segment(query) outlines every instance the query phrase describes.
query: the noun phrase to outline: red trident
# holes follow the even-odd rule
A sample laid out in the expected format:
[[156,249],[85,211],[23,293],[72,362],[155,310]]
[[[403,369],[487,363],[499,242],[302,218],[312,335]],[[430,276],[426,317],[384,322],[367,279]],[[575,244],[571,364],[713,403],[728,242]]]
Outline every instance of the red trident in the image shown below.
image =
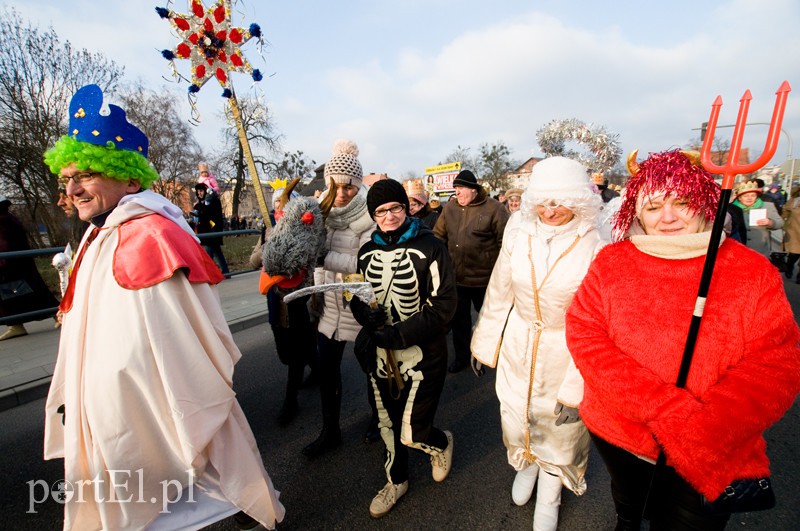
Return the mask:
[[722,103],[722,99],[719,95],[712,105],[712,109],[708,124],[707,133],[702,146],[701,157],[702,164],[709,172],[723,175],[722,190],[732,190],[735,175],[753,172],[767,164],[774,154],[777,147],[788,94],[792,89],[785,80],[776,93],[777,97],[764,152],[756,161],[746,165],[739,165],[738,161],[748,112],[752,96],[749,89],[745,91],[740,101],[739,111],[733,134],[727,163],[723,165],[715,165],[711,159],[711,148]]

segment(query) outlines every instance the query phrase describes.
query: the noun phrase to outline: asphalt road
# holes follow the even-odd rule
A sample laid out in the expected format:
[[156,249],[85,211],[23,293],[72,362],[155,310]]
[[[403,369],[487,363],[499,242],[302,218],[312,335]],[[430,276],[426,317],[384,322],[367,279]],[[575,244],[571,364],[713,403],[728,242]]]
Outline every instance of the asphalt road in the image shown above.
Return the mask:
[[[301,390],[299,415],[288,428],[279,428],[275,420],[281,404],[286,372],[274,352],[272,337],[267,325],[259,325],[233,335],[244,355],[235,372],[235,390],[253,429],[268,470],[288,511],[279,529],[531,529],[533,501],[524,507],[516,507],[509,496],[514,473],[506,463],[492,372],[478,379],[468,369],[447,379],[436,422],[439,427],[453,431],[455,438],[453,470],[446,481],[438,485],[431,477],[429,460],[425,455],[412,453],[410,460],[410,489],[389,515],[376,521],[368,515],[369,501],[385,483],[381,443],[365,444],[360,441],[369,419],[365,380],[349,348],[344,352],[342,416],[343,445],[329,454],[311,462],[300,453],[301,448],[316,437],[321,423],[318,390],[313,388]],[[61,478],[62,462],[42,460],[43,418],[43,399],[0,413],[0,530],[60,529],[62,521],[62,506],[51,500],[31,507],[29,482],[41,479],[51,484]],[[800,435],[800,406],[796,405],[767,435],[778,506],[769,512],[734,515],[727,529],[794,530],[800,523],[800,498],[795,481],[800,475],[800,461],[796,457]],[[593,448],[587,473],[588,491],[580,498],[564,490],[559,530],[613,529],[614,515],[605,469]],[[786,286],[797,314],[800,288],[793,283]],[[207,528],[215,530],[236,530],[231,519]]]

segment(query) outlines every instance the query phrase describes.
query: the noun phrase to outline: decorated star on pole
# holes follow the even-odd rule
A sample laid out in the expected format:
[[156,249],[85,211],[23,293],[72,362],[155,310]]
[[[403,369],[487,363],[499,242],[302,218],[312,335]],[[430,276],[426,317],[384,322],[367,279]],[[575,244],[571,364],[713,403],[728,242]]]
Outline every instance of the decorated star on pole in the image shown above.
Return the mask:
[[156,11],[163,18],[168,19],[182,41],[172,50],[162,50],[162,56],[170,62],[174,74],[178,75],[174,63],[175,59],[190,59],[192,75],[189,93],[197,93],[210,78],[215,78],[223,88],[223,96],[230,98],[232,94],[230,76],[230,72],[241,72],[251,75],[254,81],[260,81],[263,77],[259,69],[253,69],[240,50],[241,46],[253,38],[261,40],[261,30],[259,24],[251,23],[248,29],[231,27],[230,0],[219,0],[209,8],[205,8],[201,0],[189,0],[190,13],[180,14],[164,7],[157,7]]
[[175,59],[190,59],[192,66],[192,76],[189,88],[189,100],[195,112],[194,99],[202,86],[213,76],[224,89],[222,94],[228,101],[237,129],[239,140],[253,185],[257,201],[265,223],[270,224],[269,212],[259,177],[230,77],[230,72],[241,72],[250,74],[254,81],[259,81],[263,78],[259,70],[253,69],[241,53],[240,47],[254,37],[263,43],[260,27],[254,23],[247,29],[231,27],[231,0],[219,0],[207,10],[200,0],[188,0],[190,13],[178,14],[167,8],[157,6],[156,11],[161,17],[169,20],[181,40],[174,50],[165,50],[161,53],[170,63],[175,78],[181,78],[175,66]]

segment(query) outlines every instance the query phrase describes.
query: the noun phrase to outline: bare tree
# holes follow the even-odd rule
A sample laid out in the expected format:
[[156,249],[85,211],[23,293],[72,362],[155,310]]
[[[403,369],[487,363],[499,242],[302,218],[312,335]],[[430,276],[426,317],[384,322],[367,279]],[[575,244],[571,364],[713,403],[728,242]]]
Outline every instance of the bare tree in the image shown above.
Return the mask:
[[480,146],[480,168],[483,181],[489,185],[490,189],[495,190],[504,190],[508,187],[507,176],[519,164],[511,159],[511,153],[508,147],[502,141],[494,144],[485,143]]
[[476,178],[480,178],[479,172],[480,162],[479,156],[471,154],[469,147],[464,148],[458,145],[456,149],[446,156],[439,164],[444,164],[454,162],[461,162],[462,169],[468,169],[476,173]]
[[284,152],[282,161],[278,163],[275,177],[290,180],[299,177],[303,180],[313,178],[317,163],[312,159],[307,158],[302,150],[298,150],[293,153],[289,152]]
[[[277,171],[278,165],[273,158],[279,151],[281,136],[276,131],[267,106],[258,97],[247,97],[238,99],[239,107],[246,136],[249,141],[255,164],[261,179]],[[231,114],[230,108],[226,105],[225,114],[228,124],[223,133],[225,145],[221,153],[217,154],[216,158],[219,170],[219,175],[229,176],[233,185],[232,210],[232,216],[237,216],[240,201],[240,197],[245,189],[245,178],[247,167],[242,147],[239,141],[238,130]]]
[[180,102],[176,95],[164,91],[158,92],[144,88],[138,83],[125,90],[122,96],[123,107],[127,112],[128,119],[143,131],[149,139],[149,148],[148,159],[162,178],[153,184],[153,190],[161,194],[174,203],[183,207],[187,198],[191,201],[190,193],[197,170],[197,165],[203,158],[201,147],[195,139],[192,127],[181,115],[179,111]]
[[[17,11],[5,7],[0,18],[0,165],[4,173],[0,185],[0,191],[24,207],[29,223],[45,226],[50,244],[64,243],[68,236],[63,216],[53,205],[57,190],[57,179],[42,162],[43,152],[53,145],[60,136],[67,133],[69,100],[79,87],[95,82],[107,93],[113,92],[125,70],[101,54],[75,50],[68,41],[61,42],[52,27],[44,31],[23,20]],[[46,243],[37,230],[31,235],[37,245],[42,246]]]

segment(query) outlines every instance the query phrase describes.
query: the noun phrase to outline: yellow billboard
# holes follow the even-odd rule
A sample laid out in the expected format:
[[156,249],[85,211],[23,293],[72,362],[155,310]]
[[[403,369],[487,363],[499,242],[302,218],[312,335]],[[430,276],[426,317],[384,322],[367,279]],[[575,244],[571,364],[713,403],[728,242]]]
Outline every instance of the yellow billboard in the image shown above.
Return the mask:
[[461,167],[461,162],[451,162],[453,163],[442,164],[425,168],[424,173],[427,175],[441,173],[445,173],[456,172],[460,171]]

